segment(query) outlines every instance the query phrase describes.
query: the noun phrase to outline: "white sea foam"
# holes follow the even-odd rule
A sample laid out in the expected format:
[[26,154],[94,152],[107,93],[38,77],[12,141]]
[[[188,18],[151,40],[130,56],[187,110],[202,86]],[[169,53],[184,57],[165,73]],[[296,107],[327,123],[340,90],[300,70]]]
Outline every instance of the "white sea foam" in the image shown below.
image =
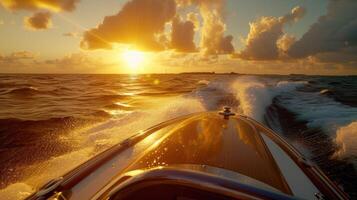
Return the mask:
[[272,85],[268,85],[263,82],[256,77],[248,76],[239,77],[232,85],[232,89],[236,94],[237,98],[240,103],[240,110],[243,114],[253,118],[258,121],[263,122],[264,120],[264,116],[266,112],[266,108],[271,104],[274,97],[284,92],[292,91],[301,86],[308,83],[303,81],[292,82],[288,81],[281,81]]
[[2,200],[8,200],[23,199],[30,195],[34,190],[33,191],[33,187],[30,186],[25,183],[16,183],[9,185],[9,186],[2,190],[0,190],[0,196]]
[[271,92],[265,84],[259,81],[254,77],[249,77],[245,76],[239,78],[233,83],[232,88],[236,93],[236,96],[239,101],[239,109],[243,114],[261,122],[263,121],[266,107],[270,105],[273,97]]
[[309,128],[320,128],[324,133],[328,134],[331,138],[335,138],[336,144],[340,147],[333,157],[337,158],[344,158],[352,156],[357,156],[357,122],[355,121],[357,118],[357,108],[342,104],[328,97],[320,95],[320,92],[315,93],[299,92],[295,92],[284,96],[287,97],[281,103],[289,110],[297,114],[297,119],[300,120],[306,121]]
[[202,80],[198,81],[198,84],[205,85],[207,85],[211,82],[206,80],[205,80]]
[[[226,98],[226,96],[231,93],[230,87],[229,86],[231,82],[231,80],[225,80],[219,79],[221,80],[216,80],[209,82],[207,86],[198,89],[187,95],[188,97],[192,97],[198,99],[205,108],[207,110],[217,110],[221,109],[219,106],[221,100],[227,99]],[[231,105],[227,105],[225,106],[229,106]]]
[[337,102],[330,98],[322,96],[317,93],[296,92],[291,94],[286,98],[282,102],[283,105],[291,111],[297,114],[297,119],[307,121],[307,126],[310,128],[322,128],[324,132],[331,135],[335,134],[338,128],[346,125],[354,121],[357,117],[357,108],[351,107]]
[[338,146],[339,146],[339,150],[335,152],[335,156],[339,157],[340,158],[357,157],[357,121],[355,121],[346,126],[340,127],[337,131],[335,141]]
[[145,110],[138,110],[121,116],[115,119],[112,119],[106,122],[90,128],[85,131],[80,132],[68,137],[73,138],[81,138],[82,143],[81,146],[101,146],[101,148],[107,148],[131,136],[139,131],[144,130],[156,124],[179,116],[197,112],[204,111],[205,109],[202,105],[199,100],[191,98],[181,97],[174,97],[170,98],[156,99],[155,104],[157,105]]
[[8,200],[17,199],[23,199],[32,193],[37,188],[54,178],[58,177],[62,175],[85,161],[94,154],[94,147],[87,147],[77,151],[73,151],[73,152],[52,158],[44,162],[39,163],[29,166],[27,166],[24,172],[27,176],[25,179],[20,182],[12,184],[8,186],[4,189],[0,191],[0,199],[10,199]]

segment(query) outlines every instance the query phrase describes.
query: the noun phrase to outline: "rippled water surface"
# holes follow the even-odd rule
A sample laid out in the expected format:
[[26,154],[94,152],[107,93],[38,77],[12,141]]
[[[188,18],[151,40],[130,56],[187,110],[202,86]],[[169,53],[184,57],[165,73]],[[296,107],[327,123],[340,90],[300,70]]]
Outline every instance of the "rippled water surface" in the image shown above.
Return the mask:
[[330,178],[339,183],[353,198],[357,197],[355,188],[357,184],[355,166],[357,166],[357,77],[264,76],[219,75],[209,74],[147,75],[0,75],[0,195],[9,199],[25,197],[35,188],[52,178],[59,176],[98,153],[128,137],[138,131],[175,117],[195,112],[220,109],[225,105],[231,106],[236,112],[242,113],[264,123],[282,135],[303,153],[320,166]]

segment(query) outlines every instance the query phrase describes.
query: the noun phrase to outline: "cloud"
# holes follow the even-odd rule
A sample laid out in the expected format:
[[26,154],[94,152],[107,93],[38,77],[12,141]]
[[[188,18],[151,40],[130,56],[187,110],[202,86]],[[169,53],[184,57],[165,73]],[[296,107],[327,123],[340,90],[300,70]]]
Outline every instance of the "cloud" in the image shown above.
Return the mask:
[[52,26],[51,13],[47,12],[36,12],[38,13],[34,13],[31,17],[25,17],[24,21],[25,27],[34,30],[41,30],[48,29]]
[[108,57],[118,56],[116,52],[104,51],[99,51],[95,52],[86,52],[72,53],[60,58],[56,59],[46,60],[38,65],[44,67],[42,68],[51,69],[49,73],[95,73],[93,74],[102,73],[108,74],[111,73],[117,73],[124,69],[121,69],[117,66],[122,66],[119,62]]
[[0,71],[4,73],[113,73],[118,67],[119,64],[107,59],[107,57],[100,55],[96,52],[92,54],[86,54],[82,52],[78,53],[73,53],[57,59],[45,60],[41,59],[38,55],[28,51],[17,51],[19,52],[14,52],[7,55],[0,55]]
[[[96,27],[85,32],[80,45],[82,49],[92,50],[95,49],[111,49],[114,44],[127,44],[132,45],[136,48],[141,50],[158,51],[172,49],[184,52],[191,52],[197,50],[194,40],[195,33],[200,26],[200,21],[195,12],[189,12],[186,16],[186,21],[182,20],[176,13],[177,4],[182,7],[185,7],[193,5],[198,7],[203,21],[199,49],[206,54],[226,54],[231,53],[235,50],[232,44],[233,38],[231,35],[225,36],[226,25],[223,21],[223,13],[224,1],[220,0],[153,0],[149,1],[145,0],[131,0],[123,6],[122,10],[116,15],[105,17],[102,23]],[[171,24],[171,33],[165,33],[165,25]],[[171,40],[166,37],[166,35],[171,35]]]
[[78,33],[76,32],[69,32],[61,34],[66,37],[78,37]]
[[223,36],[226,29],[226,26],[224,22],[223,11],[225,0],[177,0],[180,6],[196,5],[199,7],[201,16],[203,20],[203,25],[202,25],[200,46],[202,51],[207,55],[218,54],[224,54],[231,53],[235,50],[232,44],[233,36]]
[[0,0],[0,2],[6,9],[14,11],[17,10],[25,10],[32,11],[43,10],[47,10],[55,12],[68,11],[72,11],[75,9],[76,3],[80,1],[78,0]]
[[27,66],[28,63],[33,63],[36,56],[34,53],[27,51],[16,51],[18,52],[14,52],[8,55],[0,55],[0,68],[4,68],[10,69],[13,67],[19,67]]
[[187,15],[187,20],[192,22],[194,24],[195,30],[196,31],[199,29],[200,25],[200,21],[199,21],[197,13],[191,12],[190,11]]
[[6,60],[9,61],[13,60],[30,59],[34,59],[36,57],[34,53],[27,51],[16,51],[18,52],[14,52],[7,56],[2,56],[2,60]]
[[283,35],[283,36],[278,39],[277,44],[278,49],[285,53],[291,46],[293,44],[296,42],[296,38],[293,36],[286,34]]
[[355,67],[357,63],[357,47],[347,47],[338,51],[330,52],[325,52],[319,53],[313,56],[312,56],[307,57],[310,58],[314,60],[315,62],[326,63],[345,64],[349,64]]
[[292,9],[291,13],[281,17],[262,17],[254,22],[250,23],[250,31],[246,39],[246,44],[245,48],[239,53],[235,56],[243,59],[252,60],[271,60],[278,59],[281,50],[278,48],[283,48],[290,42],[292,38],[284,38],[284,27],[286,24],[294,22],[300,19],[305,14],[305,9],[301,7],[296,7]]
[[84,49],[110,49],[113,43],[121,43],[135,45],[137,48],[147,50],[161,50],[165,47],[159,42],[159,35],[163,33],[165,24],[173,19],[176,14],[176,4],[174,0],[132,0],[125,4],[122,9],[118,14],[112,16],[108,16],[104,18],[103,22],[96,27],[85,32],[80,46]]
[[194,42],[194,36],[195,30],[194,32],[195,27],[193,22],[191,21],[182,21],[178,16],[173,19],[172,23],[171,42],[171,48],[172,48],[180,52],[192,52],[196,50],[196,48]]
[[[289,55],[295,58],[302,58],[315,55],[322,56],[317,54],[331,55],[335,55],[335,61],[338,54],[346,59],[351,56],[343,55],[347,52],[349,54],[357,54],[357,44],[357,1],[353,0],[330,0],[329,3],[326,15],[320,17],[317,22],[313,24],[310,28],[302,37],[302,38],[292,45],[288,52]],[[356,59],[352,55],[351,58]]]
[[74,53],[69,55],[62,57],[64,58],[51,60],[46,60],[45,63],[48,64],[56,65],[60,67],[73,66],[80,66],[84,64],[91,65],[92,63],[92,67],[95,66],[96,62],[90,57],[85,54],[81,53]]
[[[79,0],[0,0],[0,4],[7,9],[11,11],[25,10],[26,11],[36,12],[30,17],[24,17],[24,23],[25,27],[34,30],[44,30],[50,28],[52,24],[51,16],[50,12],[61,12],[65,11],[69,12],[74,10]],[[49,11],[44,13],[44,10]]]

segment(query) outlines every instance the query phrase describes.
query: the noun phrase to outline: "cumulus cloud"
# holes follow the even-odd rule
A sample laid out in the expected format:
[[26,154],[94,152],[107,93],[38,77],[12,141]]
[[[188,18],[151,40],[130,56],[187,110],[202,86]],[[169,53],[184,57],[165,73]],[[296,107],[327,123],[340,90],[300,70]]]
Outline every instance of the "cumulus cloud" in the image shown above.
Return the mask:
[[95,64],[94,60],[86,55],[87,54],[79,53],[76,53],[68,55],[60,59],[48,60],[45,61],[46,64],[51,64],[56,65],[61,67],[70,66],[80,66],[84,64],[82,63],[87,63],[85,64],[92,63],[94,67],[95,65],[93,64]]
[[277,44],[278,49],[282,51],[284,54],[291,46],[291,45],[295,43],[296,39],[294,36],[286,34],[283,35],[283,36],[278,39]]
[[14,52],[8,55],[0,55],[0,67],[4,67],[9,68],[15,66],[22,66],[26,65],[26,63],[30,62],[34,62],[34,60],[36,57],[37,56],[33,53],[28,51],[16,51],[18,52]]
[[171,42],[171,48],[172,48],[180,52],[192,52],[196,50],[196,48],[194,42],[194,36],[195,30],[194,32],[195,27],[193,22],[191,21],[182,21],[178,16],[173,19],[172,23]]
[[250,23],[250,31],[246,39],[246,44],[245,49],[236,55],[235,56],[243,59],[254,60],[270,60],[277,59],[281,51],[282,50],[278,48],[285,48],[291,42],[292,38],[287,38],[286,35],[284,39],[284,26],[289,23],[299,20],[303,15],[304,17],[305,9],[299,6],[292,9],[291,13],[281,17],[262,17],[254,22]]
[[353,0],[330,0],[329,3],[326,15],[320,17],[317,22],[313,24],[310,28],[302,37],[302,38],[292,45],[288,52],[289,55],[296,58],[302,58],[313,55],[322,56],[317,54],[334,55],[335,59],[337,59],[338,55],[342,56],[346,59],[349,57],[355,59],[356,57],[352,55],[343,55],[346,53],[351,53],[355,55],[357,54],[357,48],[352,48],[357,46],[357,1]]
[[196,31],[199,29],[200,25],[200,21],[199,21],[197,13],[191,12],[187,14],[187,20],[192,22],[194,24],[195,30]]
[[125,4],[120,12],[115,15],[105,17],[104,21],[95,28],[89,30],[84,33],[84,36],[81,42],[81,47],[84,49],[100,49],[111,48],[112,43],[122,43],[135,45],[138,49],[153,50],[160,50],[164,48],[160,41],[158,36],[163,33],[165,24],[173,19],[176,14],[176,4],[174,0],[132,0]]
[[30,17],[25,17],[24,21],[25,27],[26,27],[33,30],[40,30],[49,29],[52,25],[51,17],[51,13],[47,12],[37,12],[39,13],[35,13]]
[[200,46],[203,52],[208,55],[217,54],[224,54],[231,53],[235,50],[232,44],[233,36],[226,36],[224,35],[226,28],[223,18],[223,11],[225,0],[177,0],[178,4],[182,6],[192,5],[196,5],[199,7],[201,16],[203,20],[203,25],[202,25]]
[[31,52],[27,51],[16,51],[18,52],[14,52],[9,55],[4,57],[5,58],[7,58],[9,60],[24,59],[31,59],[35,58],[35,54]]
[[6,8],[13,11],[18,10],[25,10],[32,11],[43,10],[47,10],[55,12],[66,11],[72,11],[75,9],[76,3],[80,1],[78,0],[0,0],[0,3]]
[[[51,16],[50,12],[61,12],[65,11],[69,12],[74,10],[79,0],[0,0],[0,4],[7,9],[12,11],[23,10],[27,11],[38,12],[29,17],[24,17],[24,23],[25,27],[34,30],[42,30],[47,29],[52,26]],[[48,12],[43,12],[45,10]]]
[[78,37],[78,33],[76,32],[69,32],[61,34],[66,37]]
[[[173,49],[186,52],[197,50],[194,40],[195,31],[200,27],[200,22],[197,13],[189,12],[186,16],[186,21],[177,17],[176,11],[177,5],[184,7],[193,5],[199,7],[199,12],[203,22],[201,30],[199,49],[206,54],[226,54],[231,53],[235,50],[232,44],[233,38],[231,35],[225,36],[226,25],[223,20],[223,14],[224,0],[218,0],[131,0],[123,6],[122,10],[116,15],[105,17],[102,23],[96,27],[85,32],[81,42],[81,48],[90,50],[95,49],[108,49],[112,48],[113,44],[126,44],[133,45],[137,48],[143,50],[160,50]],[[171,33],[165,33],[165,25],[171,24]],[[171,34],[171,40],[166,36]]]

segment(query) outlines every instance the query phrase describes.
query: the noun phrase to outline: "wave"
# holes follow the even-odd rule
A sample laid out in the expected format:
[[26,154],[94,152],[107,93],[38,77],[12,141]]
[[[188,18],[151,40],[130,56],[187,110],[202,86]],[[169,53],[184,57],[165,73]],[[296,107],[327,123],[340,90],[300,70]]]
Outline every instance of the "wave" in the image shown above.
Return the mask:
[[[337,130],[336,135],[335,141],[339,148],[338,149],[335,153],[334,156],[340,158],[348,158],[352,157],[357,158],[357,121],[355,121],[346,126],[341,127]],[[357,164],[357,160],[354,160],[355,164]]]
[[[61,136],[51,141],[52,146],[56,146],[64,143],[72,145],[72,151],[61,155],[53,155],[47,160],[34,163],[21,169],[22,178],[10,184],[5,188],[0,191],[0,195],[6,199],[20,199],[16,197],[26,196],[32,191],[40,186],[50,179],[61,175],[93,156],[115,144],[116,144],[141,130],[145,130],[151,126],[159,123],[183,115],[207,110],[198,98],[185,96],[178,96],[176,97],[168,97],[155,99],[156,106],[145,109],[124,113],[118,117],[109,119],[104,122],[93,124],[87,124],[87,126],[74,130],[67,134],[61,134]],[[45,169],[46,173],[42,173]],[[24,195],[22,196],[15,196],[17,195]]]
[[0,190],[0,195],[3,200],[9,200],[20,199],[24,199],[28,196],[32,194],[34,191],[32,186],[31,188],[31,186],[21,182],[22,183],[15,183],[2,190]]
[[189,96],[196,98],[198,98],[202,104],[206,109],[207,110],[218,110],[222,109],[223,106],[229,106],[233,108],[237,107],[238,106],[238,102],[231,90],[230,88],[231,80],[226,80],[218,79],[213,81],[207,82],[207,85],[198,88],[188,95]]
[[114,103],[113,103],[105,106],[105,108],[112,110],[124,110],[129,111],[134,109],[134,106],[133,106],[129,104],[118,102]]
[[[88,108],[88,100],[93,101],[93,113],[85,114],[91,118],[99,117],[104,119],[99,121],[87,121],[80,124],[81,128],[75,128],[79,122],[73,119],[54,119],[52,123],[64,121],[70,133],[61,134],[50,142],[51,148],[62,145],[67,149],[55,150],[46,154],[50,157],[31,163],[22,169],[23,178],[7,183],[8,187],[0,191],[0,197],[4,194],[10,194],[14,191],[27,193],[50,179],[60,175],[88,159],[94,155],[127,138],[139,131],[166,120],[187,114],[210,110],[219,110],[223,105],[231,106],[235,111],[249,116],[264,123],[269,117],[279,123],[279,115],[274,115],[268,111],[272,106],[278,105],[286,109],[286,115],[281,116],[292,119],[285,125],[294,130],[290,134],[297,134],[298,129],[294,120],[299,121],[307,127],[306,135],[311,137],[316,147],[325,140],[321,135],[332,138],[339,147],[335,154],[337,158],[346,158],[356,155],[356,128],[357,108],[350,107],[337,102],[321,91],[323,87],[313,91],[300,89],[308,87],[315,83],[298,80],[287,80],[254,76],[241,76],[232,78],[218,78],[214,80],[198,78],[193,81],[196,85],[192,86],[179,85],[158,86],[150,90],[140,90],[148,93],[139,93],[135,90],[123,91],[114,91],[96,96],[96,91],[80,96],[83,102],[87,102]],[[311,150],[304,148],[304,141],[295,141],[292,145],[302,147],[298,150],[304,151]],[[48,127],[53,127],[50,122],[44,121],[44,125],[38,125],[44,129]],[[322,129],[319,134],[310,134],[315,128]],[[159,92],[153,99],[150,91]],[[169,91],[172,96],[162,95]],[[32,124],[32,122],[18,122],[24,124]],[[185,94],[179,94],[180,88]],[[38,130],[34,124],[32,130]],[[62,130],[60,125],[55,127]],[[47,173],[40,173],[45,169]],[[165,90],[162,94],[159,90]]]
[[332,93],[329,89],[322,89],[319,93],[322,95],[326,95]]
[[38,94],[39,92],[39,90],[37,88],[33,87],[21,87],[23,88],[19,88],[13,89],[7,92],[6,94],[19,95],[24,96],[22,95],[28,96],[26,95],[31,95]]
[[210,81],[204,80],[200,80],[200,82],[199,80],[197,84],[200,85],[207,85],[211,82]]
[[[320,132],[327,135],[327,137],[331,139],[332,145],[337,146],[337,148],[331,146],[331,151],[335,151],[331,158],[344,159],[349,158],[357,167],[357,143],[355,142],[357,138],[357,122],[355,121],[357,117],[357,108],[346,105],[336,101],[332,98],[329,97],[330,90],[325,89],[318,92],[303,92],[297,91],[293,93],[287,93],[279,98],[278,104],[294,114],[295,120],[304,124],[307,128],[306,132],[311,131]],[[313,138],[313,142],[317,143],[316,138]]]
[[311,93],[297,92],[289,95],[282,99],[281,103],[289,110],[297,114],[297,119],[302,121],[306,121],[309,128],[321,128],[328,134],[333,135],[339,127],[344,126],[352,122],[357,116],[357,108],[348,106],[335,101],[332,99],[327,97],[321,96],[317,93]]
[[236,96],[239,101],[239,106],[240,110],[243,114],[248,116],[260,122],[264,122],[264,116],[266,112],[267,107],[272,104],[273,98],[280,94],[284,92],[288,92],[296,89],[308,83],[304,81],[281,81],[272,86],[267,85],[256,77],[248,76],[238,78],[233,84],[232,89],[236,92]]
[[[84,132],[76,134],[82,135],[81,139],[85,144],[84,146],[93,145],[96,141],[100,141],[101,145],[105,143],[110,146],[119,142],[119,141],[128,137],[132,134],[150,127],[151,126],[159,123],[179,116],[197,112],[205,111],[206,109],[200,101],[199,99],[193,97],[181,96],[176,97],[165,97],[156,99],[155,103],[156,104],[145,109],[137,110],[133,110],[129,112],[124,112],[120,115],[105,122],[92,127]],[[77,136],[69,135],[69,139]]]
[[125,94],[103,94],[105,95],[97,96],[92,95],[84,96],[80,97],[82,98],[86,98],[86,100],[93,100],[97,102],[111,102],[119,100],[121,100],[129,98],[129,96]]

